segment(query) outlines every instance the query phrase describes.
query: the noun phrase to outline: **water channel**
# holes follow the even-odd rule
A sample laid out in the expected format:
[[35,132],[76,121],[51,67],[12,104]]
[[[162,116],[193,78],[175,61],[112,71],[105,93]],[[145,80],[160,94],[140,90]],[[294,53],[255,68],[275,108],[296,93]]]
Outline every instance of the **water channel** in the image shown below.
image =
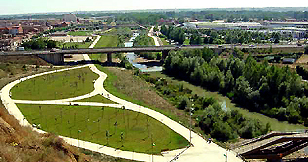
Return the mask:
[[[149,72],[162,71],[162,66],[148,66],[144,64],[140,63],[137,63],[133,61],[138,57],[138,56],[132,52],[128,52],[127,54],[126,52],[126,57],[128,60],[134,67],[139,68],[141,72]],[[136,37],[139,36],[139,33],[134,33],[132,38],[127,42],[125,42],[125,47],[131,47],[133,46],[133,42]]]

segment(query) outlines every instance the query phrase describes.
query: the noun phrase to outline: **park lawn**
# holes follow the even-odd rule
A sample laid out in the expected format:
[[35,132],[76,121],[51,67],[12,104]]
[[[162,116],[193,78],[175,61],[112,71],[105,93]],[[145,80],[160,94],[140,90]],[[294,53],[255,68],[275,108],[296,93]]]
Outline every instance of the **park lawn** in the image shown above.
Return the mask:
[[[117,108],[103,107],[80,106],[58,105],[42,105],[20,104],[16,104],[31,124],[40,124],[42,130],[61,135],[105,145],[123,150],[133,151],[137,152],[158,154],[166,150],[172,150],[182,148],[188,145],[188,141],[184,138],[160,122],[144,114],[129,110],[125,110]],[[109,133],[109,137],[107,140],[107,130]],[[155,143],[154,147],[151,145]]]
[[[111,47],[117,47],[118,40],[116,35],[105,35],[101,36],[101,37],[97,43],[94,48]],[[98,60],[102,62],[105,62],[107,59],[107,54],[89,54],[89,57],[93,60]],[[112,58],[116,58],[116,54],[115,56],[113,53]]]
[[110,47],[117,47],[118,41],[117,35],[102,35],[98,42],[97,43],[94,48]]
[[166,40],[165,38],[160,38],[164,46],[165,45],[169,45],[169,44]]
[[[107,91],[116,96],[120,98],[128,101],[151,109],[161,113],[167,116],[171,119],[181,124],[187,128],[190,128],[189,115],[183,111],[178,109],[169,102],[155,92],[157,91],[152,87],[152,85],[144,81],[143,79],[133,75],[133,70],[123,70],[119,68],[111,67],[104,67],[100,65],[95,65],[99,70],[107,74],[108,76],[104,82],[104,87]],[[192,129],[197,132],[203,135],[203,136],[207,136],[199,127],[195,125],[194,119],[193,122]]]
[[93,32],[89,31],[70,31],[69,30],[68,35],[75,36],[91,36]]
[[117,103],[110,100],[100,95],[95,95],[95,96],[88,98],[83,99],[81,100],[77,100],[73,102],[96,102],[110,104],[117,104]]
[[152,76],[164,78],[169,82],[176,85],[181,84],[183,84],[183,87],[192,90],[192,94],[196,94],[200,96],[208,97],[212,97],[220,102],[222,102],[226,101],[226,104],[228,108],[232,109],[237,110],[241,113],[246,117],[252,119],[257,119],[263,124],[270,123],[272,131],[295,131],[297,130],[308,129],[302,125],[298,124],[291,124],[286,121],[284,122],[279,121],[275,118],[271,118],[262,114],[255,112],[250,112],[249,110],[239,107],[237,107],[234,103],[233,104],[229,98],[222,95],[217,92],[214,92],[208,91],[199,86],[196,86],[185,81],[181,81],[176,79],[172,77],[170,77],[160,72],[150,72],[149,74]]
[[89,48],[89,46],[93,43],[91,42],[66,42],[64,45],[64,47],[70,48],[72,46],[77,45],[78,47],[76,48]]
[[183,45],[190,45],[190,40],[189,39],[185,39],[185,42],[184,40]]
[[97,79],[98,75],[94,73],[87,67],[77,69],[60,72],[45,75],[33,78],[22,82],[18,84],[11,89],[12,97],[13,99],[26,100],[49,100],[62,99],[74,97],[86,94],[92,92],[94,89],[93,80]]

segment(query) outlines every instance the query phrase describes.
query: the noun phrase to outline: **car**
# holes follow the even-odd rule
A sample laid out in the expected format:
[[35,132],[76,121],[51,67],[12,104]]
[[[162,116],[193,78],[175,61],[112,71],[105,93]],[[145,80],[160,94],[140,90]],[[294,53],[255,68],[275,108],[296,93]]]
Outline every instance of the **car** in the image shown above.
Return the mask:
[[59,50],[60,49],[53,48],[49,51],[51,52],[55,52]]

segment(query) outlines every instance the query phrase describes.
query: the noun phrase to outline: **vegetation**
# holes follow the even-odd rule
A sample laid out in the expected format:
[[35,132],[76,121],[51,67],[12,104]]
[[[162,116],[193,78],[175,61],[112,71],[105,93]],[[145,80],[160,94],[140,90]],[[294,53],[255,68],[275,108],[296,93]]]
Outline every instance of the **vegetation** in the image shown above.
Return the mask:
[[68,98],[83,95],[90,92],[94,90],[93,84],[93,80],[97,79],[98,75],[94,73],[88,68],[80,68],[82,69],[77,69],[55,73],[50,74],[37,77],[24,81],[20,83],[11,89],[12,94],[12,98],[16,99],[31,100],[50,100]]
[[63,43],[62,48],[63,49],[67,49],[82,48],[89,48],[89,46],[93,43],[91,42],[65,42],[67,43]]
[[245,138],[251,138],[267,133],[270,129],[270,124],[266,122],[266,126],[261,124],[260,120],[243,117],[243,115],[236,110],[228,108],[225,101],[219,104],[213,97],[201,96],[192,93],[192,90],[185,88],[182,83],[177,84],[173,84],[172,81],[168,81],[164,78],[156,77],[151,77],[147,74],[141,74],[140,76],[150,83],[154,84],[156,89],[160,95],[167,99],[172,103],[177,106],[178,109],[193,113],[193,118],[195,118],[197,123],[195,125],[199,126],[205,133],[210,135],[220,141],[225,141],[236,138],[239,136]]
[[56,48],[58,46],[59,42],[52,40],[50,40],[42,38],[37,38],[39,39],[34,39],[23,42],[21,46],[24,47],[26,48],[24,49],[34,49],[32,50],[47,49]]
[[42,161],[50,162],[59,161],[76,161],[80,162],[89,161],[92,159],[81,153],[75,148],[69,145],[61,139],[52,134],[40,134],[31,130],[32,129],[28,127],[24,127],[20,126],[18,121],[6,111],[6,109],[1,107],[0,110],[0,149],[0,156],[2,161],[27,161],[31,162]]
[[[133,45],[134,47],[145,46],[154,46],[155,44],[154,39],[150,37],[145,34],[141,35],[140,35],[134,40]],[[156,52],[138,52],[140,53],[135,53],[142,57],[144,57],[144,58],[153,60],[154,59],[159,59],[161,58],[161,54],[160,54]]]
[[163,25],[161,28],[161,33],[168,37],[168,38],[173,40],[179,43],[179,44],[183,44],[185,40],[185,33],[184,29],[176,27],[170,26],[166,27],[168,26]]
[[[159,154],[162,151],[177,149],[187,146],[188,141],[160,122],[144,114],[128,110],[105,107],[74,106],[54,105],[40,105],[18,104],[18,106],[22,112],[32,125],[33,123],[44,130],[65,136],[101,144],[120,149],[138,152]],[[154,142],[156,146],[152,146]]]
[[232,99],[236,103],[252,111],[261,112],[271,117],[274,117],[280,120],[286,120],[292,123],[301,123],[307,121],[306,112],[306,108],[305,103],[307,99],[303,96],[307,93],[306,89],[307,85],[302,83],[301,79],[296,73],[291,71],[288,67],[279,68],[275,66],[268,65],[266,62],[259,64],[251,57],[249,57],[245,60],[241,60],[233,57],[226,59],[215,57],[211,58],[214,55],[212,51],[206,48],[201,50],[170,52],[164,64],[165,72],[176,77],[183,79],[213,91],[218,91]]
[[98,42],[97,43],[94,48],[109,47],[117,47],[119,44],[120,43],[118,37],[113,35],[102,35]]
[[68,35],[75,36],[88,36],[92,35],[92,32],[90,31],[70,31],[69,30]]
[[[226,103],[225,105],[228,109],[237,111],[244,116],[244,118],[252,120],[257,120],[259,121],[261,125],[266,126],[267,123],[269,123],[271,127],[271,130],[276,131],[293,131],[305,129],[305,127],[301,124],[291,124],[286,121],[278,121],[277,119],[266,116],[256,112],[252,112],[240,107],[233,103],[231,101],[228,97],[222,95],[217,92],[213,92],[205,90],[205,89],[200,86],[197,86],[190,83],[186,81],[177,79],[173,77],[171,77],[161,72],[150,72],[148,77],[153,79],[156,80],[160,78],[162,78],[167,81],[167,85],[172,87],[176,87],[180,85],[183,85],[183,89],[187,89],[191,91],[191,95],[194,96],[196,95],[200,97],[207,98],[211,98],[215,100],[215,102],[221,103]],[[173,103],[173,101],[169,99],[171,98],[167,96],[169,101]],[[196,114],[199,114],[195,112],[193,116],[197,118]],[[158,90],[161,96],[165,96],[166,95],[162,95]],[[175,106],[178,102],[174,102]]]

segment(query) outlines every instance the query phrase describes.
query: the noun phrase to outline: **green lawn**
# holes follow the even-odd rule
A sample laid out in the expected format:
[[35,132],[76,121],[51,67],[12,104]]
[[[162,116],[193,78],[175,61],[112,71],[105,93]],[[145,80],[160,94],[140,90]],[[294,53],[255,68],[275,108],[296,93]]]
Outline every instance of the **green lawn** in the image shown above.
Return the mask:
[[116,35],[105,35],[101,36],[101,37],[97,43],[94,48],[109,47],[117,47],[118,41],[118,40]]
[[100,95],[95,95],[95,96],[88,98],[80,100],[74,101],[75,102],[96,102],[110,104],[116,104],[116,103]]
[[164,46],[165,45],[169,45],[169,44],[166,40],[165,38],[160,38]]
[[[41,105],[17,104],[22,112],[31,124],[39,124],[43,130],[57,134],[83,140],[110,146],[114,148],[118,148],[122,150],[126,150],[138,152],[159,154],[162,150],[172,150],[182,148],[188,145],[188,141],[160,122],[144,114],[128,110],[105,107],[76,106],[58,105]],[[108,139],[106,135],[108,130],[110,135]],[[121,133],[124,140],[121,141]],[[155,143],[154,147],[151,146]]]
[[212,97],[220,102],[226,101],[227,108],[239,110],[244,116],[245,116],[252,119],[259,119],[261,123],[266,124],[266,123],[270,123],[271,125],[271,129],[275,131],[293,131],[301,129],[305,129],[307,128],[302,125],[296,124],[290,124],[287,122],[281,122],[276,119],[254,112],[249,112],[248,110],[238,107],[233,103],[231,101],[229,98],[223,96],[217,92],[212,92],[204,90],[202,87],[193,85],[185,81],[180,81],[174,78],[168,76],[159,72],[153,72],[148,74],[158,77],[164,78],[169,82],[170,80],[173,84],[177,85],[181,83],[182,85],[183,83],[184,88],[188,88],[193,91],[191,92],[200,96],[211,97]]
[[66,42],[64,45],[64,47],[69,48],[72,46],[77,45],[78,47],[76,48],[87,48],[93,43],[91,42],[83,42],[85,43],[81,42]]
[[[101,36],[101,37],[97,43],[94,48],[111,47],[117,47],[118,40],[116,35],[105,35]],[[107,54],[89,54],[90,58],[94,60],[98,60],[102,62],[105,62],[107,59]],[[112,57],[114,58],[117,56],[113,54]]]
[[91,36],[93,32],[89,31],[70,31],[69,30],[68,35],[75,36]]
[[185,39],[185,42],[184,40],[183,45],[190,45],[190,40],[189,39]]
[[30,100],[48,100],[61,99],[79,96],[84,94],[89,93],[94,90],[93,80],[97,79],[98,75],[94,73],[87,67],[86,68],[82,68],[66,71],[45,75],[33,78],[20,83],[15,86],[11,89],[13,99]]

